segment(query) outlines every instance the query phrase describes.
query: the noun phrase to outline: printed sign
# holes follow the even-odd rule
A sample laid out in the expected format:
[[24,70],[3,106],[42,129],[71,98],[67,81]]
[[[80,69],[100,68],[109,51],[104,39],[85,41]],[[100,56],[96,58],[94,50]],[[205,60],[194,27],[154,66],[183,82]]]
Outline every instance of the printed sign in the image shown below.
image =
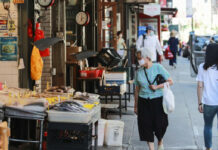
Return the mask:
[[21,4],[24,3],[24,0],[13,0],[13,3],[17,4]]
[[16,61],[17,59],[17,37],[1,37],[0,40],[0,60],[3,61]]
[[0,30],[7,30],[7,22],[9,21],[5,20],[0,20]]
[[186,17],[192,17],[193,13],[192,2],[192,0],[186,0]]
[[144,5],[144,14],[145,14],[152,17],[158,15],[160,15],[161,9],[159,4],[147,4],[149,5]]

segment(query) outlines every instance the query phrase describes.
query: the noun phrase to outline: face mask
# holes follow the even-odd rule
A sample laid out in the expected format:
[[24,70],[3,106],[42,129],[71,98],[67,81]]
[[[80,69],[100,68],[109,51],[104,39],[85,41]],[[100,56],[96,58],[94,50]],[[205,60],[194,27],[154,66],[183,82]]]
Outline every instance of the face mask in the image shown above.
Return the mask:
[[142,66],[146,63],[145,62],[144,59],[142,59],[138,61],[139,65]]
[[154,31],[151,31],[150,34],[152,37],[154,35]]

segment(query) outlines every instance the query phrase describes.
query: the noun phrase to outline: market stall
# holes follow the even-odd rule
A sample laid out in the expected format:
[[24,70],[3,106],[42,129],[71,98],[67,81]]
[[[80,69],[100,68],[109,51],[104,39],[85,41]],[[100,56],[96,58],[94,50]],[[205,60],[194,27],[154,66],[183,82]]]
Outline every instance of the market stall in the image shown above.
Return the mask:
[[[15,137],[12,131],[12,135],[9,140],[11,142],[30,143],[34,143],[39,145],[38,149],[45,149],[45,146],[51,150],[63,148],[65,144],[65,146],[71,148],[83,147],[83,149],[91,149],[92,145],[92,140],[94,136],[96,143],[94,146],[97,150],[97,129],[98,121],[101,115],[100,110],[99,96],[95,94],[77,92],[73,89],[68,87],[49,87],[43,93],[39,93],[25,89],[13,88],[7,88],[7,87],[0,91],[1,98],[0,102],[2,106],[1,112],[5,111],[4,112],[4,120],[8,120],[8,125],[9,127],[13,126],[11,119],[24,120],[35,120],[38,128],[35,129],[38,136],[34,139],[20,139]],[[43,137],[44,133],[48,133],[47,146],[43,144]],[[83,130],[95,128],[96,131],[93,136],[92,129],[90,133]],[[70,140],[67,145],[67,146],[65,142]],[[27,128],[24,132],[29,132]],[[58,135],[59,139],[56,139]],[[55,148],[52,146],[56,145]],[[89,137],[88,139],[84,137]],[[55,142],[57,140],[60,142]]]

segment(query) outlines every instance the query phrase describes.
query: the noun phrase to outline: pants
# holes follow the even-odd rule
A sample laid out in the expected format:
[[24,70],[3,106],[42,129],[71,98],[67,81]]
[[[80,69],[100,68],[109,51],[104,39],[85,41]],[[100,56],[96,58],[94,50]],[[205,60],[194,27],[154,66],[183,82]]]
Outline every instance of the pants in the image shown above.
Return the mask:
[[177,60],[176,56],[177,58],[177,52],[175,51],[171,51],[174,57],[172,58],[174,59],[169,60],[169,65],[172,66],[174,65],[172,64],[176,64],[176,58]]
[[205,147],[207,148],[211,148],[212,146],[212,129],[213,121],[216,114],[218,118],[218,105],[214,106],[204,105],[204,109],[203,107],[204,113],[203,111],[204,119],[204,135]]
[[168,124],[168,116],[164,113],[162,104],[163,98],[161,97],[153,99],[146,99],[139,97],[138,102],[138,127],[140,139],[141,141],[154,142],[154,135],[157,137],[158,141],[162,140],[163,137],[166,131]]

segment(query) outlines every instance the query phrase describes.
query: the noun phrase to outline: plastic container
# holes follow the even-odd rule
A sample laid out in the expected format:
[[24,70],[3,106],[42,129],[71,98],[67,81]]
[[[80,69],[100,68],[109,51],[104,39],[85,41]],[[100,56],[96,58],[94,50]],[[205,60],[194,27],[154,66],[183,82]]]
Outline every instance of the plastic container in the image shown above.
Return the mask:
[[48,121],[53,122],[71,123],[85,123],[94,122],[99,119],[100,119],[101,113],[101,109],[100,105],[98,105],[89,112],[87,113],[77,113],[62,111],[51,110],[47,111],[48,115]]
[[79,71],[80,73],[80,77],[82,77],[87,78],[88,76],[88,70],[81,70]]
[[107,146],[122,146],[123,137],[124,123],[124,122],[116,120],[108,120],[105,127],[105,139],[104,141]]
[[100,76],[99,75],[100,70],[96,69],[97,70],[92,70],[88,71],[88,77],[96,78]]
[[105,126],[107,122],[108,121],[104,119],[100,119],[98,123],[98,146],[103,146],[104,142],[105,128]]

